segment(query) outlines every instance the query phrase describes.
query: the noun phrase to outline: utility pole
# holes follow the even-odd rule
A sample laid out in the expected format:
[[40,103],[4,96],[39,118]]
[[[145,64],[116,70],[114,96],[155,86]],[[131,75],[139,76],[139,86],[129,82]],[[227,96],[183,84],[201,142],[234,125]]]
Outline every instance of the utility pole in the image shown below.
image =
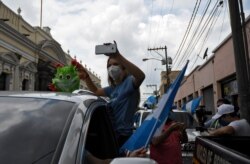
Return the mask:
[[241,117],[247,119],[250,123],[250,88],[249,61],[249,54],[246,54],[247,50],[246,51],[246,46],[248,46],[248,44],[244,45],[244,39],[246,42],[247,38],[244,38],[243,31],[245,27],[245,20],[241,19],[239,9],[239,1],[242,3],[241,0],[234,0],[229,0],[229,8],[231,24],[232,34],[233,43],[235,59],[236,71],[237,80],[239,96],[239,104],[241,115]]
[[170,84],[169,73],[169,66],[168,65],[169,63],[167,55],[167,46],[164,47],[154,48],[148,48],[148,51],[153,51],[151,50],[156,51],[161,50],[165,50],[165,58],[166,64],[165,62],[166,66],[166,78],[167,82],[164,86],[164,91],[165,93],[168,88]]

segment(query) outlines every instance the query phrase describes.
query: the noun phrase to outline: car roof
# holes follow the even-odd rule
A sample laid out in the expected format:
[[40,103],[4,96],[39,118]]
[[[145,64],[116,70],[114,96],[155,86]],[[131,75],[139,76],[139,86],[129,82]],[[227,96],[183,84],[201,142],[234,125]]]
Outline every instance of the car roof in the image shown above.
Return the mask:
[[0,93],[0,97],[4,96],[5,97],[28,97],[46,99],[53,99],[58,100],[69,101],[77,103],[84,101],[82,100],[91,99],[97,99],[98,97],[92,94],[90,94],[87,92],[85,92],[85,94],[70,93],[64,92],[60,92],[42,91],[1,91]]

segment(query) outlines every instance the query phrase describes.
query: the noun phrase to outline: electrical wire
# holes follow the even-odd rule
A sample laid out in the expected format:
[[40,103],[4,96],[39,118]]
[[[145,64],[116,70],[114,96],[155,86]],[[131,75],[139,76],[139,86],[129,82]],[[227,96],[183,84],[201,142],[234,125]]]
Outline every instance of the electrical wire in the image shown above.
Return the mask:
[[[161,36],[164,36],[165,35],[165,31],[168,31],[168,25],[169,17],[167,17],[165,22],[166,22],[166,28],[163,28],[165,30],[162,30]],[[173,0],[170,8],[168,14],[170,15],[172,12],[174,5],[175,0]],[[164,18],[163,21],[164,22]],[[164,27],[164,25],[162,26]],[[164,23],[163,23],[163,24],[164,24]]]
[[[205,16],[211,3],[211,0],[206,4],[206,7],[204,11],[203,12],[202,17],[197,25],[196,29],[194,30],[192,36],[190,37],[191,39],[186,47],[186,49],[183,54],[184,54],[185,57],[186,51],[187,53],[189,47],[193,40],[195,40],[195,37],[198,33],[198,31],[201,26]],[[175,62],[177,66],[177,67],[181,65],[180,63],[184,60],[179,59],[181,60],[178,62],[177,61]],[[186,58],[185,59],[186,61]]]
[[224,1],[226,7],[224,8],[224,12],[222,20],[222,24],[220,32],[218,39],[218,43],[220,40],[220,39],[223,28],[225,18],[227,6],[227,2],[226,4],[227,1]]
[[159,34],[158,30],[159,31],[160,24],[162,20],[163,22],[163,15],[162,17],[163,13],[162,15],[163,7],[163,2],[165,1],[162,1],[162,5],[159,6],[161,6],[160,11],[161,19],[158,20],[160,21],[158,21],[155,33],[157,33],[153,36],[155,36],[153,40],[154,41],[156,42],[152,45],[157,46],[155,45],[157,42],[157,38],[159,38],[157,34]]
[[[176,61],[178,67],[184,64],[184,61],[189,58],[191,54],[199,44],[197,44],[199,40],[201,40],[204,36],[203,42],[207,40],[205,39],[208,38],[208,34],[210,30],[209,29],[208,27],[211,27],[211,24],[213,24],[214,20],[215,19],[217,18],[216,15],[218,11],[218,7],[222,6],[221,5],[221,1],[219,2],[217,1],[214,6],[211,13],[210,14],[203,25],[199,32],[196,32],[194,36],[190,38],[192,38],[192,39],[187,46],[187,47],[184,53],[185,55],[180,59],[178,63]],[[200,29],[200,25],[199,23],[199,27]]]
[[194,14],[195,14],[198,7],[197,8],[198,1],[199,1],[199,5],[200,3],[200,1],[201,0],[197,0],[194,8],[190,19],[189,22],[188,26],[185,32],[184,36],[178,49],[177,52],[174,57],[173,60],[178,60],[178,59],[180,55],[180,51],[185,43],[187,38],[187,36],[191,27],[191,25],[194,19]]
[[215,17],[214,15],[216,15],[217,9],[216,4],[214,10],[203,26],[201,30],[197,36],[194,40],[194,42],[189,42],[190,44],[188,45],[186,50],[184,54],[186,55],[179,61],[179,65],[177,66],[181,66],[185,63],[183,62],[186,61],[189,57],[191,53],[195,48],[196,46],[197,48],[198,42],[201,38],[202,40],[202,34],[204,37],[205,33],[207,36],[207,33],[209,29],[210,28],[206,28],[211,26],[211,24],[209,25],[210,22],[212,22]]
[[[151,9],[150,16],[151,20],[149,20],[150,24],[149,25],[149,38],[151,38],[151,32],[152,28],[151,30],[152,26],[151,23],[153,12],[153,8],[154,4],[153,6],[153,0],[152,1]],[[148,39],[148,47],[149,47],[151,39]]]
[[[199,53],[197,54],[200,54],[205,44],[208,39],[210,33],[211,35],[212,31],[212,30],[215,24],[216,23],[219,16],[221,12],[221,10],[217,10],[220,8],[218,7],[222,5],[220,4],[219,4],[216,10],[214,15],[212,16],[213,18],[211,23],[206,33],[205,32],[205,36],[202,42],[200,43],[202,43],[200,47],[201,47]],[[192,51],[189,53],[189,57],[191,55]],[[220,2],[222,2],[221,0]],[[196,43],[195,45],[197,45]]]
[[[217,10],[215,15],[215,19],[213,19],[213,20],[209,27],[208,31],[207,31],[205,36],[202,42],[202,45],[199,47],[201,47],[199,53],[197,54],[200,54],[202,50],[203,49],[205,44],[208,39],[209,34],[213,33],[212,32],[212,30],[214,26],[218,19],[221,12],[221,10]],[[196,60],[193,64],[193,66],[190,68],[192,69],[195,63],[196,63]]]
[[211,3],[211,0],[207,2],[209,3],[206,4],[206,6],[205,10],[204,10],[201,18],[197,26],[196,25],[196,29],[194,30],[192,35],[191,38],[195,38],[195,36],[198,32],[200,26],[198,25],[201,25],[207,12],[209,7]]

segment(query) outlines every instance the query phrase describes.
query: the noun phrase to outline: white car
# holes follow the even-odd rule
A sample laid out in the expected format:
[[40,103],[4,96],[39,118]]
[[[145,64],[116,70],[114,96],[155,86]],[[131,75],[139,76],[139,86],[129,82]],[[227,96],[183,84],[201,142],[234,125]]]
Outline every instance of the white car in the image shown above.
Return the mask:
[[152,110],[140,109],[142,110],[139,110],[135,113],[134,118],[134,127],[136,130],[139,126],[140,128],[140,126],[146,117],[151,113],[152,113]]
[[[120,158],[119,149],[114,131],[113,130],[106,106],[107,101],[100,97],[95,96],[88,91],[83,91],[79,93],[47,92],[5,91],[0,91],[0,107],[0,159],[1,163],[12,163],[25,164],[29,163],[72,164],[82,164],[89,163],[91,160],[89,153],[100,159],[113,159]],[[151,160],[146,158],[136,158],[135,162],[139,160],[151,164]],[[131,159],[125,157],[121,160],[125,161],[128,159],[127,163],[131,163]]]

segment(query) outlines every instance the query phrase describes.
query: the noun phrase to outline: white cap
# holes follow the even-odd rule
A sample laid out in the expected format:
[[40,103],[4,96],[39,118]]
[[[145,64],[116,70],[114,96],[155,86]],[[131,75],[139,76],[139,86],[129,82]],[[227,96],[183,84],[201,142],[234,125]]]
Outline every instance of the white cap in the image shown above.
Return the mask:
[[222,115],[232,113],[234,112],[234,106],[229,104],[223,104],[218,107],[218,112],[211,118],[213,119],[217,119],[221,117]]

